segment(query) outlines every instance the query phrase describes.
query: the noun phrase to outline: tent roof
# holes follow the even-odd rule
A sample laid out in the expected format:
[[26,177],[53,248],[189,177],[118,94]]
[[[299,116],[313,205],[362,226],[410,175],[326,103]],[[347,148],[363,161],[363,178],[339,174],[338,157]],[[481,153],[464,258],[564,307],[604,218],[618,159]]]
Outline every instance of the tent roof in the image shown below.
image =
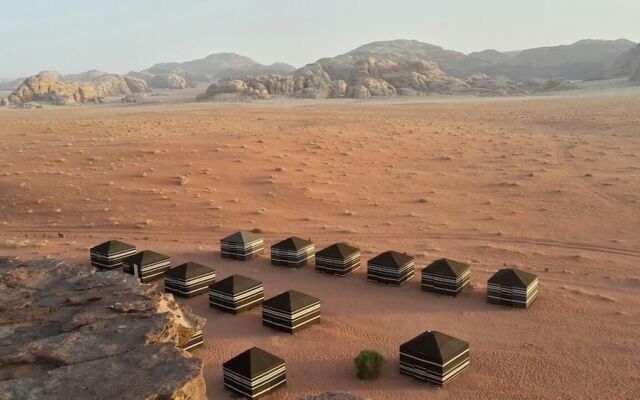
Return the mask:
[[126,258],[125,260],[128,262],[133,263],[140,265],[144,265],[165,260],[170,259],[170,257],[153,251],[148,250],[144,250]]
[[263,302],[263,306],[279,309],[285,311],[295,311],[321,301],[317,298],[294,290],[289,290],[289,291],[282,293]]
[[443,364],[454,358],[469,348],[469,343],[467,342],[437,331],[426,331],[420,335],[401,345],[399,350],[403,353],[407,353],[420,358]]
[[254,287],[262,285],[262,282],[242,275],[235,274],[228,277],[210,286],[213,289],[227,293],[237,293],[254,288]]
[[456,276],[460,275],[470,268],[469,264],[445,258],[443,258],[434,261],[422,270],[426,272],[450,276]]
[[321,250],[316,253],[317,256],[329,257],[334,258],[345,258],[361,250],[357,248],[349,245],[343,242],[339,242],[332,245]]
[[386,251],[373,258],[369,260],[370,263],[387,266],[395,267],[399,267],[413,260],[413,257],[406,254],[395,251]]
[[200,276],[214,271],[214,269],[195,262],[190,261],[182,264],[176,267],[169,270],[165,275],[173,278],[184,279],[188,279]]
[[518,287],[525,288],[535,281],[537,275],[533,274],[513,268],[507,268],[497,271],[488,281],[488,283]]
[[296,251],[314,244],[313,242],[297,237],[293,236],[293,237],[288,238],[277,243],[271,246],[273,248],[285,250],[291,250]]
[[265,351],[257,347],[254,347],[223,363],[223,367],[232,371],[242,376],[250,378],[258,376],[267,372],[279,366],[285,362],[283,359]]
[[243,244],[252,242],[263,238],[261,235],[248,231],[243,230],[234,233],[222,239],[221,241],[233,243],[239,243]]
[[110,240],[105,242],[91,248],[90,251],[102,254],[109,254],[116,253],[133,249],[135,250],[135,246],[116,240]]

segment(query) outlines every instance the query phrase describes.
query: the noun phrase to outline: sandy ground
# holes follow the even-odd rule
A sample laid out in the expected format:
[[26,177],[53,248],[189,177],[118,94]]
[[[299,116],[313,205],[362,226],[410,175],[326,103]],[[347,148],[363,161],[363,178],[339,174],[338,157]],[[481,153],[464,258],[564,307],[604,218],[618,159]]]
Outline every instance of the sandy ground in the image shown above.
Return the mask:
[[[88,247],[114,237],[173,256],[174,265],[191,259],[215,267],[220,279],[237,272],[264,280],[266,297],[294,288],[322,298],[323,322],[292,337],[261,326],[259,308],[235,317],[208,309],[206,295],[185,301],[207,320],[204,347],[194,353],[204,359],[209,398],[231,398],[223,389],[221,363],[254,344],[287,359],[288,386],[269,398],[290,399],[326,391],[345,391],[375,399],[607,399],[632,399],[640,397],[640,271],[640,95],[409,104],[244,105],[105,106],[0,112],[0,254],[28,257],[50,256],[88,263]],[[318,249],[342,239],[362,247],[364,261],[381,251],[393,249],[415,255],[418,268],[442,256],[471,262],[473,289],[457,299],[420,292],[418,276],[401,289],[366,282],[364,267],[345,279],[314,273],[311,266],[297,271],[270,265],[266,256],[246,263],[221,260],[217,240],[239,228],[263,229],[267,246],[292,234],[313,239]],[[472,370],[444,390],[398,375],[398,345],[427,329],[443,331],[471,342]],[[515,310],[485,303],[486,279],[506,263],[540,275],[540,297],[530,310]],[[372,383],[355,379],[352,359],[361,349],[379,349],[387,358],[382,377]]]

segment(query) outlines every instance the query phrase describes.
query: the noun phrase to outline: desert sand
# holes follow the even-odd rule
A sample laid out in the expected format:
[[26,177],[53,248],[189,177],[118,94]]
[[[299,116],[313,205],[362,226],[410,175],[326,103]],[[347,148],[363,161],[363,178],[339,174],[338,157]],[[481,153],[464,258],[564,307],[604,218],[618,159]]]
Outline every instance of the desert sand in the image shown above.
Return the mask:
[[[327,391],[342,391],[373,399],[622,399],[640,398],[640,271],[640,95],[607,96],[414,103],[247,104],[243,105],[183,104],[160,106],[107,106],[0,111],[0,254],[30,258],[48,256],[88,264],[88,247],[109,239],[119,239],[170,255],[175,265],[190,259],[215,267],[219,280],[236,272],[263,280],[266,298],[294,288],[322,299],[323,322],[292,336],[261,326],[259,308],[234,317],[208,308],[206,294],[184,302],[206,319],[205,346],[193,353],[204,360],[209,399],[232,398],[223,387],[221,363],[255,344],[286,359],[289,385],[268,399],[291,399]],[[421,292],[418,275],[403,287],[389,287],[366,282],[364,267],[345,279],[317,274],[310,265],[297,271],[269,265],[268,254],[248,262],[222,260],[217,240],[240,228],[263,230],[266,247],[293,234],[314,240],[317,250],[342,239],[362,248],[363,262],[384,250],[393,249],[414,255],[418,269],[438,258],[447,257],[472,263],[472,289],[457,299]],[[426,330],[439,330],[471,342],[472,371],[443,389],[398,375],[398,345]],[[529,310],[510,309],[485,303],[486,279],[505,264],[539,274],[541,289],[538,299]],[[352,359],[362,349],[378,349],[387,359],[381,378],[371,383],[356,380]]]

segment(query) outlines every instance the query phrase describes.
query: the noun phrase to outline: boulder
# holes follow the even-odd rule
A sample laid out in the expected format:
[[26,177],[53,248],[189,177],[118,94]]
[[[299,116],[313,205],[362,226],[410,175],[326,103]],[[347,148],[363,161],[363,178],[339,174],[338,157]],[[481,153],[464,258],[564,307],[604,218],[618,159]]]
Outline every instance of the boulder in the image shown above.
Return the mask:
[[3,327],[0,343],[0,399],[62,400],[74,393],[82,393],[82,398],[101,399],[206,399],[202,361],[179,349],[204,325],[204,320],[176,303],[171,295],[160,293],[154,286],[141,284],[133,277],[116,271],[100,272],[89,266],[67,264],[57,260],[45,259],[23,262],[13,259],[0,258],[0,292],[4,293],[0,312],[0,323]]
[[0,107],[6,107],[9,103],[7,99],[8,98],[3,97],[1,98],[0,99]]

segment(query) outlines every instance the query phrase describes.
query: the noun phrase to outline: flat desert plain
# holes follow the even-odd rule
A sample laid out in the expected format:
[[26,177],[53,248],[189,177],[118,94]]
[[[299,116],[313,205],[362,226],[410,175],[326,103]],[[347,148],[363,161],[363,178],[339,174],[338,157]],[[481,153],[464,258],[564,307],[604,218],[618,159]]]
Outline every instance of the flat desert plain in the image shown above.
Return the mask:
[[[207,319],[204,347],[193,352],[204,360],[208,394],[211,399],[232,398],[222,384],[222,363],[255,344],[287,360],[288,385],[269,398],[291,399],[327,391],[346,392],[373,399],[638,399],[640,392],[640,95],[399,103],[388,102],[219,105],[104,106],[0,112],[0,253],[28,258],[50,256],[87,264],[89,246],[114,238],[170,255],[175,265],[191,259],[216,268],[218,280],[236,272],[263,280],[267,298],[289,289],[297,289],[322,299],[323,322],[293,336],[262,327],[259,307],[234,317],[208,308],[206,294],[183,302]],[[340,240],[361,247],[364,261],[389,248],[414,255],[418,269],[443,256],[471,263],[472,288],[457,299],[421,292],[418,276],[401,288],[367,283],[365,267],[344,279],[315,273],[312,266],[296,270],[273,266],[268,261],[268,246],[293,234],[314,240],[317,250]],[[471,342],[471,371],[443,389],[398,375],[398,345],[427,330],[438,330]],[[512,309],[485,303],[486,279],[507,264],[540,275],[539,298],[529,310]],[[249,262],[222,260],[219,254],[219,238],[242,228],[263,230],[267,254]],[[387,358],[381,378],[370,382],[356,380],[352,358],[362,349],[377,349]]]

